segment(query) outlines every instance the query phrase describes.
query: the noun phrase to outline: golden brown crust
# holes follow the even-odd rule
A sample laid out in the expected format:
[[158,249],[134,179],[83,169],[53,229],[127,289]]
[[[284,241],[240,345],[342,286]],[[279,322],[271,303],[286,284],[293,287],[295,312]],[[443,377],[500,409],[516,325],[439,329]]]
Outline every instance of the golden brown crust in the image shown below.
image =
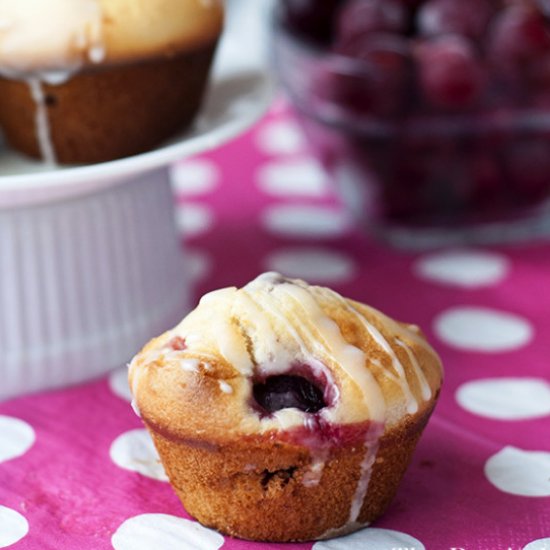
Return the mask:
[[[90,163],[111,160],[150,150],[175,133],[185,129],[191,122],[200,106],[215,46],[211,44],[201,49],[172,57],[112,67],[103,67],[79,73],[62,85],[44,85],[50,132],[57,159],[60,163]],[[27,83],[0,78],[0,123],[11,146],[32,157],[40,158],[35,119],[37,109]]]
[[[176,437],[189,438],[199,430],[210,441],[221,441],[257,432],[260,428],[257,417],[251,416],[251,380],[216,352],[215,331],[209,331],[209,318],[203,317],[197,309],[188,316],[180,326],[149,343],[136,358],[130,373],[131,382],[138,405],[144,416],[158,425],[162,425]],[[385,423],[390,427],[397,424],[407,413],[403,387],[386,373],[394,371],[389,357],[358,320],[341,307],[337,308],[328,303],[322,303],[324,312],[336,322],[346,341],[364,352],[369,361],[367,368],[371,371],[384,396],[387,408]],[[348,301],[356,308],[384,335],[404,370],[406,384],[413,393],[419,414],[431,406],[433,400],[424,398],[408,352],[396,343],[396,330],[406,326],[382,317],[380,313],[356,302]],[[416,359],[432,395],[440,389],[442,371],[439,358],[427,344],[421,333],[408,331],[398,335]],[[341,372],[331,357],[326,356],[322,358],[331,372],[341,397],[348,404],[345,412],[351,415],[344,422],[353,423],[353,417],[363,410],[362,394],[355,381]],[[169,358],[162,354],[156,354],[176,333],[183,337],[195,332],[205,325],[205,336],[213,338],[204,345],[214,351],[202,354],[191,349],[182,351],[178,356]],[[180,368],[179,361],[186,358],[195,358],[199,363],[199,372],[185,371]],[[304,318],[297,307],[288,314],[294,315],[315,335],[315,325]],[[232,393],[227,395],[220,388],[220,379],[230,385]],[[254,330],[243,323],[240,331]]]
[[137,60],[146,58],[168,56],[185,51],[196,49],[216,41],[222,30],[223,22],[223,3],[219,0],[206,1],[200,0],[101,0],[103,16],[103,32],[106,56],[105,63]]
[[[11,0],[5,7],[6,31],[0,34],[0,73],[9,72],[15,78],[51,72],[68,71],[71,75],[76,71],[92,66],[136,62],[154,58],[168,57],[201,48],[217,40],[223,29],[224,12],[222,0],[71,0],[61,0],[45,2],[41,0],[35,0],[36,9],[31,10],[27,2],[23,9],[18,4],[19,0]],[[50,20],[46,24],[44,18],[49,16]]]

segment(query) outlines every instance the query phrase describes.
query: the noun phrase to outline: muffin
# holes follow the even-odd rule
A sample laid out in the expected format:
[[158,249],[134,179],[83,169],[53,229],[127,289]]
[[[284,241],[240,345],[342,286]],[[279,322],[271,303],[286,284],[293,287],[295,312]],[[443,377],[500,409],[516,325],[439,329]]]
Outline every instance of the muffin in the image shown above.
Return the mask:
[[177,132],[189,126],[200,106],[215,49],[223,24],[223,8],[220,0],[11,0],[0,0],[0,124],[10,145],[25,154],[53,163],[90,163],[110,160],[147,151]]
[[170,482],[188,512],[203,524],[235,537],[266,541],[297,541],[327,538],[352,532],[376,520],[390,504],[438,397],[442,376],[441,362],[416,325],[402,324],[366,305],[344,298],[332,290],[267,272],[241,288],[226,288],[204,295],[199,304],[177,327],[152,340],[131,362],[129,376],[134,403],[155,444]]

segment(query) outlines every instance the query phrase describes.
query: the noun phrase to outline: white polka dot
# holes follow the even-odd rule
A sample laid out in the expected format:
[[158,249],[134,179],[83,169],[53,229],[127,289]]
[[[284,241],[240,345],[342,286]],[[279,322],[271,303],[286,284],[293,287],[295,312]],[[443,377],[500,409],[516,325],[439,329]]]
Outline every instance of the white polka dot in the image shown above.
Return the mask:
[[128,368],[124,366],[113,371],[109,376],[108,380],[109,386],[112,392],[119,397],[125,400],[130,402],[132,398],[128,381]]
[[1,436],[0,445],[0,463],[21,456],[28,451],[35,441],[35,433],[32,427],[27,423],[17,418],[6,416],[0,416],[0,432]]
[[365,225],[365,220],[368,219],[371,213],[376,216],[373,212],[373,206],[378,204],[379,198],[377,194],[374,190],[378,185],[365,185],[365,179],[366,175],[363,169],[359,169],[353,166],[348,162],[343,162],[330,167],[333,174],[332,181],[335,188],[340,199],[353,217],[358,221],[360,225]]
[[421,258],[413,265],[413,270],[417,276],[432,281],[467,288],[481,287],[496,284],[506,277],[509,270],[509,262],[507,258],[499,254],[484,251],[466,250],[455,250],[435,253]]
[[187,248],[185,252],[186,263],[188,276],[194,281],[198,281],[205,277],[212,270],[212,261],[209,255],[202,251]]
[[550,384],[543,379],[527,378],[497,378],[471,381],[460,386],[456,394],[456,399],[461,406],[468,411],[489,418],[505,420],[516,420],[536,418],[550,414]]
[[524,545],[523,550],[550,550],[550,537],[542,539],[539,539],[532,541],[525,546]]
[[343,253],[321,248],[296,248],[278,249],[265,257],[265,266],[268,271],[276,271],[286,276],[301,278],[311,282],[324,283],[336,283],[350,280],[356,274],[356,267],[352,259]]
[[208,192],[215,188],[218,183],[220,178],[218,169],[213,162],[205,159],[194,159],[180,162],[172,166],[171,173],[171,179],[174,190],[179,195],[185,195],[198,194]]
[[434,329],[440,339],[449,345],[464,350],[487,352],[501,352],[519,348],[529,343],[533,336],[533,330],[528,321],[509,313],[485,308],[463,306],[465,307],[455,307],[444,312],[435,319]]
[[267,230],[279,235],[294,237],[310,238],[337,237],[349,231],[350,227],[348,215],[343,211],[335,209],[301,205],[274,205],[264,209],[261,218],[263,225]]
[[276,196],[308,196],[317,197],[326,195],[328,188],[327,178],[318,163],[311,159],[304,159],[291,161],[267,163],[263,165],[258,169],[256,177],[259,186],[262,191],[268,194]]
[[148,477],[162,481],[168,481],[168,480],[153,443],[148,433],[145,429],[135,429],[126,432],[117,437],[110,447],[110,456],[115,464],[124,469],[136,472]]
[[154,548],[165,550],[218,550],[224,543],[224,536],[214,531],[206,528],[194,521],[166,514],[155,514],[151,513],[135,516],[124,521],[113,535],[111,540],[114,550],[150,550]]
[[261,126],[257,134],[256,139],[258,147],[268,154],[291,154],[301,151],[305,145],[305,141],[302,132],[298,125],[290,120],[283,120],[285,119],[268,122]]
[[213,216],[211,210],[207,207],[201,204],[193,203],[186,203],[184,204],[177,205],[176,212],[176,222],[179,228],[185,237],[193,237],[205,232],[213,225]]
[[405,548],[417,550],[425,550],[424,545],[415,538],[407,534],[395,530],[367,527],[366,528],[346,536],[330,540],[317,542],[313,546],[311,550],[395,550],[398,548]]
[[490,458],[485,465],[485,474],[490,482],[501,491],[516,495],[534,497],[545,497],[550,496],[550,453],[541,451],[525,451],[508,445]]
[[29,532],[29,526],[26,518],[14,510],[4,506],[0,505],[0,548],[5,548],[14,544],[23,538]]

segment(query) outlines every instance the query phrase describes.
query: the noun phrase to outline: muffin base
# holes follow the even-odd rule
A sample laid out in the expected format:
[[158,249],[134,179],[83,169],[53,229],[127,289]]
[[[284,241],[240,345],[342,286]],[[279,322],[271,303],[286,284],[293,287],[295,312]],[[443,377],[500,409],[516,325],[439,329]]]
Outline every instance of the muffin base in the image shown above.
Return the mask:
[[[216,45],[213,43],[198,50],[182,53],[175,56],[115,66],[100,66],[74,74],[68,81],[59,85],[43,84],[49,131],[57,162],[70,164],[101,162],[129,156],[150,150],[166,139],[189,126],[200,107]],[[29,85],[25,82],[0,77],[0,125],[9,144],[15,149],[37,159],[41,156],[36,127],[36,104],[32,97]]]
[[371,474],[367,493],[355,522],[349,523],[351,503],[355,495],[365,452],[363,444],[333,447],[323,469],[319,483],[311,486],[303,482],[311,467],[312,459],[308,448],[265,438],[250,438],[226,443],[214,444],[198,440],[176,440],[160,428],[146,422],[173,488],[188,512],[204,525],[238,538],[274,542],[305,541],[337,536],[354,531],[372,522],[382,515],[392,500],[408,465],[417,442],[431,413],[431,409],[413,417],[409,417],[379,439],[375,462]]

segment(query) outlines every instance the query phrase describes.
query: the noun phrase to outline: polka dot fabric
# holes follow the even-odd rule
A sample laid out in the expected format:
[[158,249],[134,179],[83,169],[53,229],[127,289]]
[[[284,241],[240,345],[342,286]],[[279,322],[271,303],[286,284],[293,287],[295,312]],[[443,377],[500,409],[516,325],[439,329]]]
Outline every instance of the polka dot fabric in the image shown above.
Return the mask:
[[[216,287],[244,283],[268,268],[334,287],[339,292],[369,303],[397,318],[420,324],[438,350],[446,367],[446,380],[438,407],[425,433],[397,495],[386,515],[372,527],[345,538],[284,546],[287,550],[389,550],[397,548],[523,550],[550,550],[550,316],[550,242],[520,247],[446,250],[423,254],[409,254],[380,247],[358,232],[339,204],[326,177],[307,149],[306,142],[284,100],[277,100],[269,114],[247,134],[217,151],[180,162],[173,170],[177,220],[185,242],[188,275],[194,286],[194,299]],[[104,379],[56,392],[27,396],[0,404],[0,548],[75,550],[223,549],[259,550],[270,545],[231,539],[201,526],[184,511],[169,485],[147,433],[132,410],[124,365]]]

